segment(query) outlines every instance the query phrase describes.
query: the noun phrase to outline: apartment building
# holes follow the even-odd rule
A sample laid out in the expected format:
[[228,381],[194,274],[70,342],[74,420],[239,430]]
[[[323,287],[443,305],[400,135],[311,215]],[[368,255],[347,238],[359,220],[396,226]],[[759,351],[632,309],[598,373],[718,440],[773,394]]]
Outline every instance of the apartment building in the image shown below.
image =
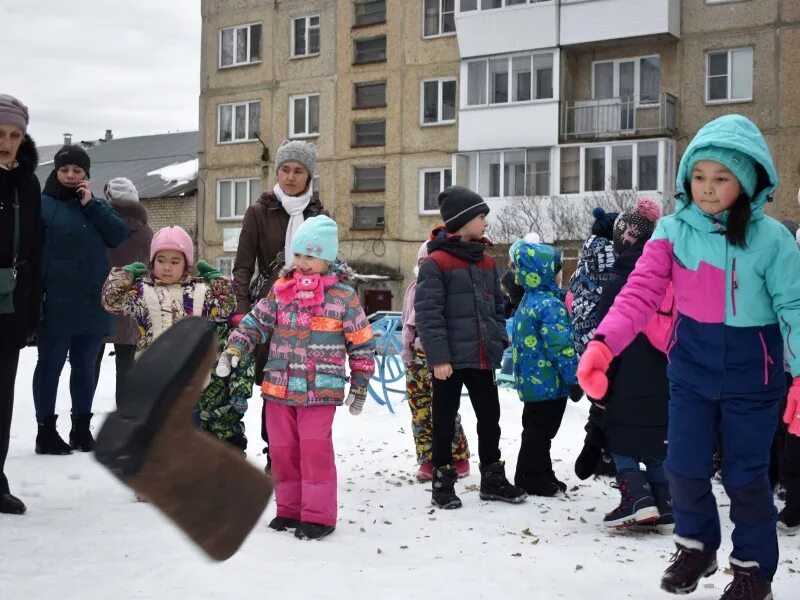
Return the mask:
[[[362,273],[382,277],[360,287],[383,289],[382,298],[397,309],[419,245],[437,221],[436,195],[452,181],[476,189],[497,210],[520,196],[557,196],[565,201],[620,188],[662,198],[673,195],[677,158],[698,128],[712,117],[735,111],[748,115],[763,129],[777,161],[782,185],[769,210],[779,217],[798,217],[800,94],[796,66],[800,57],[800,3],[793,0],[312,0],[261,2],[257,0],[202,0],[203,32],[199,221],[201,253],[230,269],[245,207],[275,183],[274,153],[282,138],[308,139],[318,146],[318,165],[314,186],[340,226],[341,254]],[[383,307],[364,290],[371,308]]]

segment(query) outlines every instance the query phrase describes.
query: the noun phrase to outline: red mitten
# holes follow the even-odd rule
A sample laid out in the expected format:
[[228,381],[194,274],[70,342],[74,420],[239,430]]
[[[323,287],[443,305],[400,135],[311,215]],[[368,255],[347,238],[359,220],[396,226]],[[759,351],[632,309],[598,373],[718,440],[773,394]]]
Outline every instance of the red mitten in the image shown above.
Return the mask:
[[788,393],[786,410],[783,416],[784,423],[787,423],[787,431],[791,434],[800,437],[800,376],[794,378]]
[[228,319],[230,326],[235,328],[239,326],[239,324],[246,314],[247,313],[232,313]]
[[580,359],[577,371],[578,382],[589,397],[599,399],[605,398],[608,387],[608,381],[606,373],[614,356],[609,348],[602,342],[594,340],[589,342],[585,351]]

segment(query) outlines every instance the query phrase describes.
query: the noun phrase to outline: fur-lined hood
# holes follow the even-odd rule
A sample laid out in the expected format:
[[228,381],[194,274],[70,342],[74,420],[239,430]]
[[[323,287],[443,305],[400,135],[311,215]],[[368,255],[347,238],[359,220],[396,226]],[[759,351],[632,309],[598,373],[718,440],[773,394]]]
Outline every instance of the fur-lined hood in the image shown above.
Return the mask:
[[[331,264],[325,275],[335,275],[341,283],[351,284],[355,275],[355,271],[346,264],[345,262],[338,259]],[[291,277],[295,269],[294,265],[286,265],[279,271],[279,279]]]
[[34,175],[35,171],[38,166],[39,157],[35,141],[26,133],[18,150],[16,158],[18,165],[13,171],[19,170],[20,175]]

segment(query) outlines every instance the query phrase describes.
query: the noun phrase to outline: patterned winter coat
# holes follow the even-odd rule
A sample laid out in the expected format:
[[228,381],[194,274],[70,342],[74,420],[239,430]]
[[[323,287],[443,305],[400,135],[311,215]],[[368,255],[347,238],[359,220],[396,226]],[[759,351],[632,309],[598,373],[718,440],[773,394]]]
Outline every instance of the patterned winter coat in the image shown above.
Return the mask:
[[374,361],[375,343],[372,330],[354,289],[346,283],[349,271],[344,263],[334,263],[327,274],[316,279],[312,276],[303,277],[293,269],[285,270],[265,299],[260,300],[242,320],[237,330],[230,335],[227,345],[240,351],[243,356],[253,352],[256,346],[270,339],[269,354],[261,387],[262,397],[266,400],[293,406],[342,405],[345,393],[346,374],[345,359],[349,356],[351,388],[367,388],[375,367]]
[[599,322],[596,312],[597,304],[601,296],[603,283],[609,280],[612,275],[611,270],[614,264],[615,256],[612,241],[593,234],[583,245],[576,269],[570,280],[569,288],[573,295],[572,316],[572,323],[575,339],[575,346],[579,356],[583,353],[587,344],[591,339]]
[[226,319],[233,311],[235,304],[235,298],[230,281],[225,278],[218,278],[206,283],[202,278],[185,275],[178,283],[166,285],[148,275],[136,280],[133,275],[120,268],[113,268],[104,284],[102,291],[102,301],[104,309],[113,315],[123,315],[133,318],[137,324],[139,335],[137,346],[137,356],[151,345],[155,339],[176,322],[188,316],[200,316],[213,320]]
[[555,284],[556,268],[556,252],[552,246],[541,244],[532,244],[519,240],[512,246],[510,253],[516,267],[516,281],[526,289],[514,318],[512,345],[515,385],[521,400],[525,402],[554,400],[568,396],[568,386],[577,384],[576,370],[578,362],[571,325],[563,300],[563,291]]

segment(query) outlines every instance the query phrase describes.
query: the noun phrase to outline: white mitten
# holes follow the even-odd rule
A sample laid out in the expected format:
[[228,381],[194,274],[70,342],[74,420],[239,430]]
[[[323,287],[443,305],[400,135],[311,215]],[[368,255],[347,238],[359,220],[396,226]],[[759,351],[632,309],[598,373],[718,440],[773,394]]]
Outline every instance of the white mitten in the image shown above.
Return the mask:
[[240,356],[239,355],[239,351],[234,348],[226,348],[226,350],[220,355],[216,369],[216,374],[218,377],[225,378],[229,376],[232,370],[238,365]]
[[367,393],[366,388],[356,387],[351,387],[350,392],[344,402],[345,406],[349,406],[349,410],[352,415],[360,415],[363,409]]

